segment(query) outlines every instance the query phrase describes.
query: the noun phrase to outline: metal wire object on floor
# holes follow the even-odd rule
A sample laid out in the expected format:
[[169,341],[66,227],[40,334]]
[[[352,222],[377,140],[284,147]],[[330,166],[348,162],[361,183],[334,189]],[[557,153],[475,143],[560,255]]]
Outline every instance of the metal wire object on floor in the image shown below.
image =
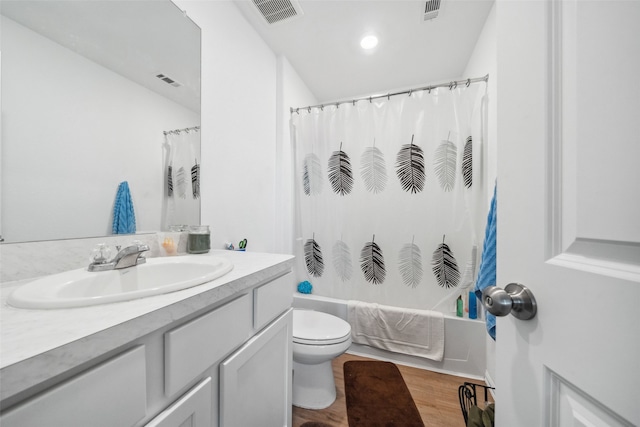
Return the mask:
[[468,422],[469,409],[473,406],[478,406],[477,399],[477,392],[482,391],[484,392],[484,396],[483,405],[485,405],[488,400],[488,390],[496,388],[474,383],[466,382],[458,388],[459,401],[466,426]]

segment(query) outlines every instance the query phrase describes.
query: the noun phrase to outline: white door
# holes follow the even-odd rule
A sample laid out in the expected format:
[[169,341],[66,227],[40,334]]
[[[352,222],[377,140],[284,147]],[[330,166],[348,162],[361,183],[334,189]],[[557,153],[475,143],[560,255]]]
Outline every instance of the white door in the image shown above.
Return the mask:
[[519,1],[497,0],[498,84],[498,286],[517,281],[529,287],[538,301],[537,317],[525,322],[510,315],[498,319],[496,345],[497,427],[559,426],[640,426],[640,35],[640,1],[628,1]]
[[292,344],[293,310],[289,309],[221,363],[220,368],[220,427],[288,427],[292,425]]

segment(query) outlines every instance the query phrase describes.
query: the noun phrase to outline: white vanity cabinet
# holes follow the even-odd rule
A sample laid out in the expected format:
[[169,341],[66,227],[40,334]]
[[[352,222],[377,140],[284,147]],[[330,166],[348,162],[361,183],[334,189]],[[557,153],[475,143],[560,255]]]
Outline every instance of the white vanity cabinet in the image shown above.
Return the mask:
[[0,426],[5,427],[53,426],[142,427],[212,427],[291,426],[292,324],[292,275],[288,270],[257,280],[253,286],[241,290],[147,334],[111,351],[111,357],[102,356],[99,363],[86,363],[79,373],[63,375],[64,379],[53,386],[49,384],[35,387],[29,396],[0,413]]

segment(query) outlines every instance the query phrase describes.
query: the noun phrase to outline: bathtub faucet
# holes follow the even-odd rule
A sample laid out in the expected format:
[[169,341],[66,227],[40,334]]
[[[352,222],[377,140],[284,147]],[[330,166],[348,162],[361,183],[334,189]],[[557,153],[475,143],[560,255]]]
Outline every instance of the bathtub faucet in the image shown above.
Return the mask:
[[144,252],[150,250],[149,246],[139,241],[134,241],[130,246],[120,249],[120,246],[116,246],[118,253],[109,261],[106,256],[105,258],[103,250],[105,245],[99,245],[99,254],[96,256],[88,267],[88,271],[93,272],[104,271],[118,269],[122,269],[135,266],[146,262],[146,258],[141,254]]

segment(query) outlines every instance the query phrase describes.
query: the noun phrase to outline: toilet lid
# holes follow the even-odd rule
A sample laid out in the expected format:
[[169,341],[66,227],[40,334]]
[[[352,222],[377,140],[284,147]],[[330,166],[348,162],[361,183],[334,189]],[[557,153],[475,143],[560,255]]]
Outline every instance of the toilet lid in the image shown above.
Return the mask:
[[350,324],[340,318],[326,313],[315,311],[294,309],[293,314],[293,341],[299,343],[306,344],[325,345],[338,343],[346,341],[350,337],[351,329]]

